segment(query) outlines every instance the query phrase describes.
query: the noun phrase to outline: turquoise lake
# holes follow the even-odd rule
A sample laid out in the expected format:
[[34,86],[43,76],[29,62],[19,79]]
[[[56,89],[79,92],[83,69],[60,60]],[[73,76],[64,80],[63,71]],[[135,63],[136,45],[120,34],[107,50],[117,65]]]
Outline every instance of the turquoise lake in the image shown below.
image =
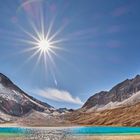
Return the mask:
[[121,135],[140,135],[140,127],[71,127],[65,128],[55,127],[37,128],[29,128],[11,127],[1,127],[0,129],[0,139],[2,139],[1,137],[7,137],[8,139],[8,140],[13,137],[19,137],[19,139],[24,140],[36,139],[41,140],[66,140],[72,136],[107,136],[112,135],[110,136]]
[[79,127],[77,128],[73,128],[72,130],[73,134],[78,135],[125,135],[130,134],[134,135],[136,134],[140,134],[140,127]]

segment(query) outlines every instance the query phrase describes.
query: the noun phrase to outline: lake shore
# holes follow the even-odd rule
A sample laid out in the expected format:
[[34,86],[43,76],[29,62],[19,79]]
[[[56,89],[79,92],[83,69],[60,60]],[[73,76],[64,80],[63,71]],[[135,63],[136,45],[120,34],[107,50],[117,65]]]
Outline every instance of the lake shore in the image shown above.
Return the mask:
[[126,135],[128,136],[124,135],[124,136],[74,136],[71,138],[66,140],[79,140],[77,139],[84,140],[140,140],[140,135],[132,135],[134,136],[130,135]]
[[[128,136],[74,136],[66,138],[63,139],[66,140],[80,140],[78,139],[83,140],[140,140],[140,135],[136,135],[132,136],[130,135],[126,135]],[[28,138],[23,136],[24,137],[20,136],[22,137],[12,137],[4,136],[0,136],[0,139],[5,140],[30,140],[33,138],[29,138],[28,136]],[[43,138],[41,139],[39,140],[46,140]],[[61,139],[57,139],[55,140],[59,140]],[[61,140],[63,140],[62,138]]]

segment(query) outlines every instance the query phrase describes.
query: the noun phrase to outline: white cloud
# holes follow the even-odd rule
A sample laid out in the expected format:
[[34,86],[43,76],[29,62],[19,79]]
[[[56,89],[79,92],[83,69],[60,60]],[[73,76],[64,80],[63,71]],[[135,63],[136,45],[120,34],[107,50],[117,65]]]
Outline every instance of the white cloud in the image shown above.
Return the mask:
[[80,99],[79,97],[74,97],[67,91],[61,90],[50,88],[43,90],[37,90],[37,94],[42,97],[52,100],[58,101],[61,102],[67,102],[77,104],[82,105],[83,103]]

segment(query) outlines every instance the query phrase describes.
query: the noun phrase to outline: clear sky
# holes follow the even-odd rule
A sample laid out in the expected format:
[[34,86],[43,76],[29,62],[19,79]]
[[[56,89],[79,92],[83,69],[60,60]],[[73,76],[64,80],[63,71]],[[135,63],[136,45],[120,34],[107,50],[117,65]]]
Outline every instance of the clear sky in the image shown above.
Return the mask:
[[[29,94],[48,103],[57,108],[61,107],[76,108],[80,107],[90,96],[101,90],[108,90],[117,83],[127,78],[131,78],[140,73],[140,1],[138,0],[1,0],[0,3],[0,72],[8,76],[12,81]],[[47,35],[50,40],[48,47],[51,43],[52,46],[45,50],[41,49],[39,45],[36,48],[35,45],[41,43],[43,39],[35,39],[42,35],[45,36]]]

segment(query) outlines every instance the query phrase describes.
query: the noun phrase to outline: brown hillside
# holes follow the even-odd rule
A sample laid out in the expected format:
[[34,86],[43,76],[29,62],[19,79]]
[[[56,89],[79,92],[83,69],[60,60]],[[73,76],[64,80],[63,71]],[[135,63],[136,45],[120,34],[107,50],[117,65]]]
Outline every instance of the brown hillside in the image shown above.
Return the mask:
[[140,110],[139,112],[140,107],[140,103],[139,103],[132,106],[122,107],[108,110],[100,111],[101,112],[84,113],[81,111],[76,111],[70,114],[65,116],[67,120],[68,120],[75,124],[82,125],[93,125],[93,126],[97,125],[101,125],[110,126],[110,125],[115,126],[140,126]]

